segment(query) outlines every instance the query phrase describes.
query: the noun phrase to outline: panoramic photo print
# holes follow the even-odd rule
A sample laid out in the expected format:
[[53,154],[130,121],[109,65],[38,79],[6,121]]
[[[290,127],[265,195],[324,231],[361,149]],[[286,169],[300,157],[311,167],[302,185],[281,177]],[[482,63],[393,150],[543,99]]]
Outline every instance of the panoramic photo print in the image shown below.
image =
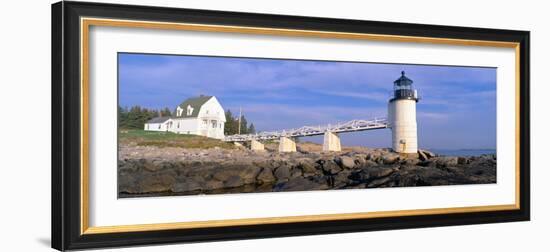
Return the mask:
[[158,196],[354,189],[372,190],[376,188],[481,184],[496,183],[496,68],[481,67],[398,64],[282,59],[118,53],[118,198]]

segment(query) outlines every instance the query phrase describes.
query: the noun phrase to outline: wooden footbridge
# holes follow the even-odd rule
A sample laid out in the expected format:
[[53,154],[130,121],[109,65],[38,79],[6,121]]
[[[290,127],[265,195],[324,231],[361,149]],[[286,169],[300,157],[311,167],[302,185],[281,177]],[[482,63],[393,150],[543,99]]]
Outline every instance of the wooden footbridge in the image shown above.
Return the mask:
[[322,126],[304,126],[300,128],[261,132],[254,134],[238,134],[226,136],[224,141],[233,143],[240,145],[245,142],[250,142],[251,149],[256,150],[264,150],[264,146],[260,141],[275,140],[279,140],[279,151],[284,152],[296,152],[296,145],[294,139],[298,137],[303,137],[320,135],[324,135],[323,151],[340,151],[341,147],[339,135],[341,133],[353,132],[389,128],[388,122],[386,118],[375,118],[370,120],[353,120],[343,123],[330,124]]

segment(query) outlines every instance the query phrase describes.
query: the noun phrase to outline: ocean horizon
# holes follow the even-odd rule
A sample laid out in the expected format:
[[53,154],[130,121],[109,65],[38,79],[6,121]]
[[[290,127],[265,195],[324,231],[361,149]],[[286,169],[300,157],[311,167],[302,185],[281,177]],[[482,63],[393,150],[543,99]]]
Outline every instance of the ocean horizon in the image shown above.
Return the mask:
[[469,156],[478,156],[486,154],[490,155],[491,154],[496,154],[496,149],[427,149],[430,151],[435,153],[439,155],[448,156],[460,156],[464,157]]

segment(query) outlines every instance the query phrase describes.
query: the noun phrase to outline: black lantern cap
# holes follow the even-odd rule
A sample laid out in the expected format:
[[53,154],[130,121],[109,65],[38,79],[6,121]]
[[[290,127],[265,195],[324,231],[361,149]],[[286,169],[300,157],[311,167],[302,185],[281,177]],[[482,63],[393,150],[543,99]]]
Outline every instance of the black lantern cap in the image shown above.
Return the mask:
[[413,81],[405,76],[405,71],[403,71],[401,72],[402,76],[400,78],[395,81],[394,82],[395,85],[400,86],[408,86],[412,84],[413,82]]

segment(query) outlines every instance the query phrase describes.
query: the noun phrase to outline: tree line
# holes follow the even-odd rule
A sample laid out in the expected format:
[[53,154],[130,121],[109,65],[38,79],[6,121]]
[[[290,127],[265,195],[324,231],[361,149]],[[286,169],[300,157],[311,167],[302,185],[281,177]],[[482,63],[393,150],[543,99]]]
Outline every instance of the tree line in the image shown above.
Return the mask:
[[143,108],[139,106],[125,107],[124,108],[119,106],[118,110],[119,110],[118,116],[119,118],[119,128],[124,129],[143,129],[146,122],[156,117],[165,116],[171,116],[172,114],[169,108],[159,109],[160,110],[154,109]]
[[[239,119],[238,115],[234,116],[230,110],[227,110],[225,113],[226,120],[224,128],[224,134],[227,135],[239,134]],[[255,127],[253,123],[248,124],[248,122],[244,115],[241,115],[241,121],[240,134],[252,134],[256,133]]]
[[[143,129],[146,122],[156,117],[165,116],[171,117],[173,113],[169,108],[155,109],[144,108],[139,106],[123,107],[118,106],[119,128],[122,129]],[[229,135],[238,134],[239,130],[239,120],[238,115],[233,115],[231,111],[227,110],[225,113],[226,121],[224,128],[224,134]],[[241,114],[241,123],[240,134],[252,134],[256,133],[255,127],[253,123],[249,124],[245,116]]]

